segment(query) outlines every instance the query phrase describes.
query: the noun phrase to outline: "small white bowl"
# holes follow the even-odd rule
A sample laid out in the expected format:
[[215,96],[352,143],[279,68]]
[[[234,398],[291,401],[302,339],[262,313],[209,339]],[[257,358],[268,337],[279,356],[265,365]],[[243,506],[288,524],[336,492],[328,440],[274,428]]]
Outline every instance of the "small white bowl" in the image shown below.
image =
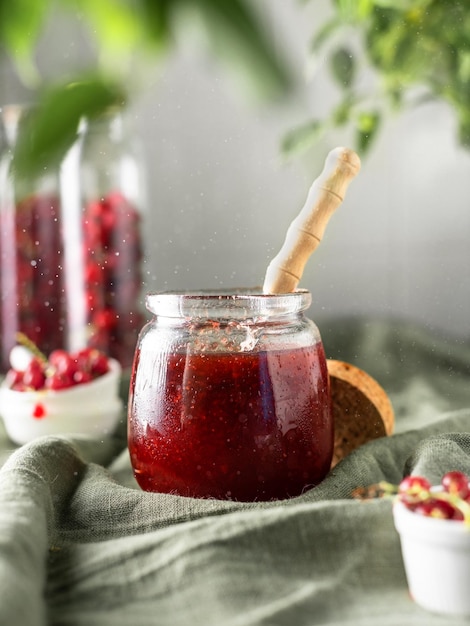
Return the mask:
[[21,445],[41,436],[63,434],[83,434],[95,436],[105,436],[111,434],[116,427],[124,406],[119,396],[119,388],[121,368],[117,361],[110,359],[110,370],[93,381],[62,390],[19,391],[11,390],[4,383],[0,387],[0,414],[3,419],[8,436],[15,443]]
[[403,559],[410,593],[415,602],[422,607],[432,612],[456,616],[470,616],[470,528],[461,521],[445,520],[428,517],[412,512],[403,503],[396,501],[393,508],[395,526],[400,536]]

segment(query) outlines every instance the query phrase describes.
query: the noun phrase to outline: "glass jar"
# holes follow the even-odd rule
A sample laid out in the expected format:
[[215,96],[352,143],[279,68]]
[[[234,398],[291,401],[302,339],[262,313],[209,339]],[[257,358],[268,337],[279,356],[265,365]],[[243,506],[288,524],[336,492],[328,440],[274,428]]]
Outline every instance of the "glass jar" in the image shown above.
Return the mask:
[[95,120],[82,123],[78,139],[61,162],[43,168],[40,176],[21,178],[11,163],[19,129],[30,111],[30,107],[8,106],[0,110],[0,330],[1,370],[4,374],[9,366],[9,355],[21,332],[45,354],[59,348],[74,351],[88,346],[97,348],[119,361],[122,367],[130,369],[140,328],[143,322],[143,306],[141,302],[143,253],[142,249],[141,218],[144,190],[141,161],[138,150],[121,113],[112,111]]
[[0,157],[0,325],[1,371],[5,372],[9,365],[9,353],[17,341],[17,333],[23,333],[45,353],[66,345],[66,319],[64,251],[63,227],[60,194],[60,179],[59,166],[44,168],[40,176],[26,179],[18,176],[13,169],[12,159],[14,147],[20,126],[26,118],[28,110],[20,106],[7,106],[1,108],[0,121],[2,140],[2,151]]
[[330,469],[333,447],[333,424],[326,360],[318,328],[303,314],[311,302],[310,292],[301,290],[286,295],[266,295],[242,290],[237,292],[160,293],[147,296],[147,307],[155,316],[143,329],[139,337],[131,378],[129,404],[128,441],[130,456],[136,480],[144,490],[172,493],[194,497],[209,497],[247,501],[281,499],[297,495],[320,482]]
[[[119,361],[124,368],[131,366],[138,334],[143,322],[143,306],[141,302],[143,250],[141,227],[141,213],[144,202],[143,167],[135,137],[128,127],[128,118],[119,111],[111,110],[96,119],[82,121],[79,143],[75,152],[69,154],[62,178],[63,195],[70,221],[75,220],[75,225],[69,229],[68,249],[72,261],[76,258],[74,277],[69,286],[70,314],[70,343],[75,349],[85,345],[100,349]],[[74,180],[78,170],[78,188]]]

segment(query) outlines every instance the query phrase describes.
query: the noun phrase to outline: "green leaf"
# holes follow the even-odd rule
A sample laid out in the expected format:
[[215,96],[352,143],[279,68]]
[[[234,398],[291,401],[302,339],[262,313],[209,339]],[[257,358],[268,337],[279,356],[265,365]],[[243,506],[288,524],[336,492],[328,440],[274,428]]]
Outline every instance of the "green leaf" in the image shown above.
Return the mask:
[[470,82],[470,50],[458,50],[458,74],[459,80],[466,83]]
[[414,11],[426,8],[434,0],[374,0],[374,2],[377,7],[388,8],[393,9],[397,11]]
[[470,107],[460,111],[458,123],[459,123],[458,130],[459,136],[459,140],[462,146],[466,148],[470,148]]
[[[140,55],[145,52],[157,56],[168,48],[171,38],[171,24],[169,18],[171,4],[170,0],[62,0],[63,4],[68,6],[69,10],[80,15],[83,22],[87,26],[91,37],[95,40],[99,55],[98,64],[110,74],[115,75],[123,74],[133,67],[132,62],[136,52]],[[174,0],[173,5],[179,2]]]
[[171,21],[172,9],[177,2],[177,0],[161,0],[141,0],[142,13],[147,35],[150,41],[159,49],[167,46],[171,39],[172,33],[172,25]]
[[355,75],[355,60],[351,51],[343,47],[341,47],[334,52],[331,58],[331,64],[332,74],[338,84],[344,89],[349,88],[353,83]]
[[357,5],[357,14],[358,18],[363,19],[367,19],[370,15],[372,11],[374,3],[374,0],[358,0]]
[[[468,146],[470,141],[470,122],[466,119],[470,108],[470,13],[464,0],[332,0],[333,13],[326,24],[318,29],[313,39],[314,46],[325,47],[337,41],[342,36],[343,45],[347,48],[351,34],[355,35],[355,41],[363,42],[363,59],[374,71],[370,76],[376,80],[377,97],[384,111],[419,105],[424,99],[435,98],[447,101],[456,113],[459,125],[459,139],[463,145]],[[331,126],[339,126],[355,121],[358,144],[367,151],[379,128],[379,118],[366,115],[357,120],[352,120],[352,109],[343,102],[328,116]],[[370,94],[359,92],[356,68],[350,77],[346,56],[338,54],[330,70],[333,77],[344,89],[345,94],[355,100],[354,109],[357,104],[370,102]],[[348,26],[339,32],[338,22]]]
[[376,0],[334,0],[337,7],[337,11],[340,17],[344,22],[351,23],[366,19],[370,14],[373,9]]
[[342,19],[346,21],[352,21],[357,17],[358,5],[357,0],[336,0],[335,3],[337,5],[338,11]]
[[135,46],[142,37],[142,25],[143,19],[138,5],[121,0],[66,0],[72,10],[79,9],[100,47],[105,49],[111,53],[115,53]]
[[342,21],[337,15],[333,19],[329,20],[323,25],[319,29],[316,33],[312,40],[311,45],[311,51],[315,53],[323,46],[326,41],[332,37],[334,33],[340,29],[343,25]]
[[38,81],[38,74],[33,61],[33,51],[42,29],[50,7],[49,0],[0,0],[0,44],[4,45],[6,49],[15,62],[23,80],[30,86]]
[[281,145],[281,151],[286,157],[290,157],[294,155],[305,151],[313,145],[321,136],[325,131],[326,127],[324,123],[317,120],[312,120],[288,132],[283,139]]
[[110,83],[101,76],[84,76],[81,81],[54,87],[44,93],[37,104],[31,110],[20,127],[13,158],[13,165],[19,177],[37,176],[45,167],[57,166],[76,138],[79,122],[82,117],[94,118],[113,106],[123,106],[125,97],[123,90],[115,84]]
[[348,93],[337,106],[333,110],[331,117],[332,122],[334,126],[342,126],[346,124],[350,119],[353,107],[355,103],[355,99],[350,96]]
[[291,85],[291,76],[285,65],[279,58],[271,42],[256,16],[252,11],[248,2],[241,0],[222,1],[218,0],[178,0],[178,3],[198,13],[208,35],[208,41],[217,60],[227,65],[234,75],[239,77],[250,90],[259,96],[272,98],[285,95]]
[[366,154],[369,150],[377,134],[380,124],[381,118],[379,113],[375,111],[371,112],[363,112],[359,114],[356,123],[356,142],[359,153]]

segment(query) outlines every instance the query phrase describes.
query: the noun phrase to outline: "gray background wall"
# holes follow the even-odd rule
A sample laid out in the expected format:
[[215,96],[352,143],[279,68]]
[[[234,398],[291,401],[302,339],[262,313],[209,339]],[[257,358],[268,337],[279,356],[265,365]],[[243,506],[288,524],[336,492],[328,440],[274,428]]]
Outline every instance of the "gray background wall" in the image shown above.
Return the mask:
[[[147,169],[146,290],[198,288],[261,284],[268,262],[281,246],[287,227],[302,206],[310,185],[321,170],[327,153],[336,145],[351,145],[351,137],[338,131],[327,136],[312,154],[287,163],[282,160],[278,146],[285,131],[314,114],[324,112],[331,106],[336,92],[321,68],[310,80],[301,80],[299,90],[284,105],[256,106],[240,98],[229,78],[212,61],[184,46],[160,68],[149,68],[146,84],[133,103],[132,115],[143,149]],[[315,318],[351,314],[395,315],[416,320],[447,334],[469,336],[470,324],[470,153],[457,146],[453,114],[445,105],[433,103],[388,120],[341,207],[332,219],[322,244],[310,260],[301,284],[312,290],[314,299],[311,315]],[[298,77],[302,79],[309,37],[328,15],[328,1],[299,3],[294,0],[256,1],[279,47],[285,51]],[[62,68],[85,61],[88,53],[86,44],[71,25],[51,24],[52,37],[46,37],[39,54],[44,70],[59,74]],[[5,61],[0,76],[0,105],[22,97],[22,92]]]

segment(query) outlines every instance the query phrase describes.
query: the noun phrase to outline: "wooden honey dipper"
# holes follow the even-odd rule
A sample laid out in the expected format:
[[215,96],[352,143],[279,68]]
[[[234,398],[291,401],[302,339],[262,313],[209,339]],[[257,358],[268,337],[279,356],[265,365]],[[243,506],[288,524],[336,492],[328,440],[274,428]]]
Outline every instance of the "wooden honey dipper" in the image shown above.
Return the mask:
[[288,229],[284,243],[281,249],[268,266],[263,286],[263,292],[272,294],[287,293],[294,291],[299,282],[308,259],[321,241],[330,217],[342,202],[349,184],[358,173],[361,166],[359,156],[350,149],[340,147],[331,151],[326,158],[324,169],[311,186],[305,203],[301,211],[291,224]]
[[[360,171],[361,165],[358,155],[350,149],[340,147],[331,151],[326,158],[324,169],[311,186],[304,206],[289,227],[282,248],[270,263],[267,269],[262,291],[267,294],[280,294],[294,292],[300,280],[309,257],[322,240],[329,219],[342,202],[349,184]],[[392,434],[394,426],[394,412],[388,396],[379,384],[363,370],[344,362],[330,359],[327,361],[330,384],[335,432],[333,466],[360,445],[375,438]]]

